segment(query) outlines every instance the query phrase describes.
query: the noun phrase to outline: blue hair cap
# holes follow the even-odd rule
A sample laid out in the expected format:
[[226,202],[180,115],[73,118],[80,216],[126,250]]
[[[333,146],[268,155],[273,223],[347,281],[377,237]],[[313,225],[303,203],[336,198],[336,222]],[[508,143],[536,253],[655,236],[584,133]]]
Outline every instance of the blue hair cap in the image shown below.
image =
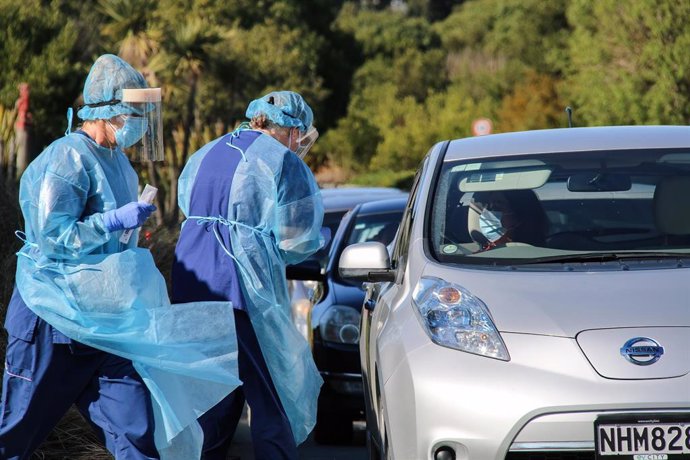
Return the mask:
[[137,114],[141,112],[128,104],[120,102],[123,89],[131,89],[144,88],[148,86],[142,74],[136,70],[129,64],[117,56],[110,54],[104,54],[95,61],[85,81],[83,92],[84,105],[79,109],[77,116],[83,120],[108,119],[118,115]]
[[313,120],[313,112],[302,96],[295,92],[289,91],[275,91],[251,102],[246,111],[246,117],[250,119],[260,115],[264,115],[272,122],[280,126],[289,128],[296,127],[301,131],[307,131],[312,126]]

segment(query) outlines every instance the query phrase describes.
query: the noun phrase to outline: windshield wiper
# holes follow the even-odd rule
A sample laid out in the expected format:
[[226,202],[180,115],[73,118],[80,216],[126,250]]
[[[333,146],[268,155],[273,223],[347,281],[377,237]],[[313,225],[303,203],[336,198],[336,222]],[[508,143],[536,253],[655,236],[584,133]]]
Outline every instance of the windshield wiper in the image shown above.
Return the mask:
[[527,260],[520,262],[523,264],[562,263],[606,262],[614,261],[633,260],[668,259],[681,259],[690,258],[690,254],[684,253],[645,251],[640,251],[636,252],[624,252],[616,253],[610,252],[596,253],[574,254],[544,257]]

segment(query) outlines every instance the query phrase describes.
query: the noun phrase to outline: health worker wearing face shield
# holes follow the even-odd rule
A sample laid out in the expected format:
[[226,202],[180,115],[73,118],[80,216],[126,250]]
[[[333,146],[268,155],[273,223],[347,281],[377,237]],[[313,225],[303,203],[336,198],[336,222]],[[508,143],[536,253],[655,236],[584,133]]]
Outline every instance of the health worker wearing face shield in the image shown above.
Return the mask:
[[0,422],[0,459],[28,459],[73,403],[97,429],[99,436],[116,458],[140,459],[159,458],[153,440],[153,418],[150,398],[142,381],[129,360],[90,347],[66,336],[30,308],[31,284],[41,276],[41,268],[55,260],[77,262],[84,254],[101,254],[122,251],[123,245],[118,240],[121,230],[140,227],[156,207],[137,201],[137,175],[120,147],[134,145],[144,134],[128,120],[142,115],[137,108],[120,101],[123,88],[146,88],[142,75],[116,56],[106,55],[96,60],[84,88],[85,105],[78,114],[84,122],[80,129],[53,142],[28,167],[21,178],[20,203],[25,223],[25,249],[31,249],[36,263],[17,272],[17,284],[8,307],[5,326],[9,336],[6,354]]
[[[0,459],[28,459],[73,403],[96,430],[99,437],[116,459],[148,459],[191,460],[200,458],[203,434],[196,419],[238,387],[232,306],[227,302],[170,305],[165,282],[147,249],[137,248],[137,231],[155,208],[138,200],[138,178],[122,148],[130,147],[139,159],[154,160],[162,157],[159,89],[148,88],[142,75],[117,56],[104,54],[95,61],[86,80],[83,93],[85,105],[77,111],[84,124],[51,144],[28,167],[21,178],[19,199],[26,230],[17,234],[25,241],[17,260],[16,283],[5,321],[8,336],[0,418]],[[201,330],[190,319],[217,318]],[[127,229],[136,232],[128,240],[121,238]]]
[[232,301],[238,341],[239,377],[243,385],[199,419],[204,432],[204,460],[225,459],[245,401],[251,407],[253,448],[257,459],[298,459],[297,445],[305,440],[315,423],[317,399],[322,382],[307,342],[292,324],[284,265],[298,263],[319,249],[323,243],[320,233],[323,216],[323,208],[318,187],[310,170],[302,160],[318,134],[312,125],[312,111],[300,95],[290,91],[276,91],[251,102],[245,114],[251,121],[243,124],[234,131],[206,145],[191,157],[179,180],[179,204],[187,218],[182,227],[176,249],[172,277],[173,301],[226,300]]

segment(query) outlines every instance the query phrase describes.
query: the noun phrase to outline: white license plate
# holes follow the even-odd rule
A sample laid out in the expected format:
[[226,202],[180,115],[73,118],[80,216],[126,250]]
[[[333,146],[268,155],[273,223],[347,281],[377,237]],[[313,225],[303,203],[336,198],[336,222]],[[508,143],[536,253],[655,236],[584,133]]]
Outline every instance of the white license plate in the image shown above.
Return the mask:
[[633,414],[631,415],[611,415],[598,417],[595,424],[596,459],[607,459],[624,460],[663,460],[686,459],[690,458],[690,414],[683,416],[664,414]]

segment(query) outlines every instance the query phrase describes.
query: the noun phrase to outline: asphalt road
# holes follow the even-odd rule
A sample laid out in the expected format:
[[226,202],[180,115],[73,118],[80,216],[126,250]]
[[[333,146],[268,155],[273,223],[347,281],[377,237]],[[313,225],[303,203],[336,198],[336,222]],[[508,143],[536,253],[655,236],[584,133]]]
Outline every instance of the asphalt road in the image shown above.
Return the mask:
[[[300,460],[368,460],[365,447],[365,439],[364,435],[365,425],[363,422],[355,422],[354,429],[355,427],[354,441],[352,445],[344,446],[326,446],[317,444],[310,436],[299,448]],[[247,415],[245,410],[235,435],[228,460],[255,460],[253,453]]]

